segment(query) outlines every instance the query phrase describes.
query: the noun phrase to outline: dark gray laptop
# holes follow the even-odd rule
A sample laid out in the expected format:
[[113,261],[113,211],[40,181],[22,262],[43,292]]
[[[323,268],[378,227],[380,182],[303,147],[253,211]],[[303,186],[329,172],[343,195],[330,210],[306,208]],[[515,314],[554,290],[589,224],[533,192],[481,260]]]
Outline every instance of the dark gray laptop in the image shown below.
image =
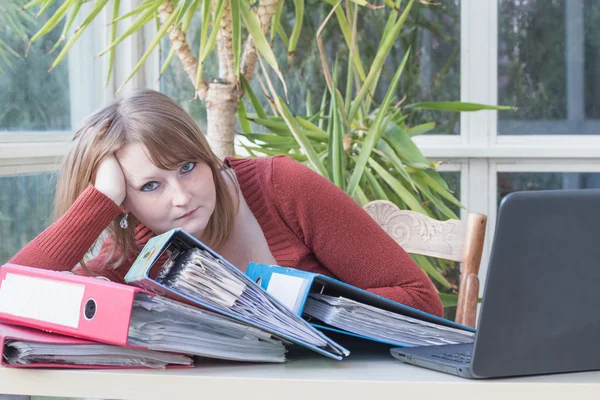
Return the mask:
[[391,350],[392,355],[401,361],[428,368],[469,378],[484,378],[595,370],[600,369],[600,190],[583,190],[530,191],[510,193],[500,204],[495,233],[478,325],[474,344],[397,348]]

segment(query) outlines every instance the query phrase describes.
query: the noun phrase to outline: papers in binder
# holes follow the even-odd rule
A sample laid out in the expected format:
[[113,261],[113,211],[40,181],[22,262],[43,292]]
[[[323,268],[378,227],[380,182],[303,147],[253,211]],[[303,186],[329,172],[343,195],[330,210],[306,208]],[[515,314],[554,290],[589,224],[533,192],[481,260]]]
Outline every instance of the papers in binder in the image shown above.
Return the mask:
[[5,363],[10,365],[21,364],[55,364],[63,366],[66,364],[77,365],[123,367],[143,367],[163,369],[168,365],[192,365],[193,360],[189,357],[183,355],[164,353],[141,349],[135,349],[103,344],[62,344],[40,343],[18,340],[7,340],[5,344],[3,356]]
[[317,347],[325,347],[329,344],[324,338],[306,324],[292,318],[286,318],[290,314],[282,306],[268,298],[259,287],[247,283],[229,269],[225,268],[222,262],[206,251],[198,248],[193,248],[171,259],[167,267],[168,273],[163,274],[164,278],[160,277],[165,285],[188,295],[201,298],[210,303],[216,308],[221,309],[225,308],[251,322],[255,324],[275,331],[284,333],[293,338],[302,339]]
[[317,330],[283,305],[240,271],[198,240],[180,229],[175,229],[150,240],[125,277],[125,281],[161,295],[193,304],[208,309],[269,332],[286,341],[305,346],[327,356],[338,359],[349,354],[347,350]]
[[191,357],[179,354],[164,353],[136,348],[131,348],[102,344],[83,339],[75,338],[16,325],[0,323],[0,364],[7,367],[22,368],[42,368],[46,367],[78,369],[85,368],[93,369],[102,368],[163,368],[175,366],[184,367],[191,367],[193,362]]
[[368,337],[382,342],[393,343],[400,343],[405,346],[418,346],[472,343],[474,339],[474,333],[424,321],[374,307],[345,298],[313,293],[309,295],[304,308],[304,313],[308,316],[318,319],[334,327],[359,335]]
[[206,310],[197,309],[159,296],[151,296],[141,293],[137,293],[135,301],[129,331],[129,344],[143,346],[153,350],[183,353],[215,358],[242,361],[284,362],[286,349],[281,341],[274,338],[268,333]]
[[402,347],[408,347],[418,345],[438,345],[454,343],[470,343],[474,341],[474,329],[385,298],[325,275],[274,265],[250,263],[245,273],[254,281],[260,282],[263,288],[273,295],[281,294],[287,307],[303,317],[314,326],[326,332],[331,331]]

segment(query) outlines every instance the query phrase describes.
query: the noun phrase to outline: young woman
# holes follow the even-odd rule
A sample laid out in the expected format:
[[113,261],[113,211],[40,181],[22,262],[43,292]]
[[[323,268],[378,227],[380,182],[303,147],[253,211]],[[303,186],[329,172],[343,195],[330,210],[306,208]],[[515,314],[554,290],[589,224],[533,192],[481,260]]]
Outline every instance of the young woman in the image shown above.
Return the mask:
[[[212,248],[244,272],[250,261],[286,266],[328,275],[385,297],[436,315],[442,315],[443,308],[432,283],[404,250],[394,241],[345,193],[327,180],[303,165],[285,156],[261,158],[229,158],[222,162],[212,153],[201,131],[191,117],[167,96],[145,89],[116,102],[91,116],[74,136],[71,150],[63,162],[56,191],[55,212],[56,221],[12,258],[9,262],[34,267],[101,276],[120,282],[149,238],[175,228],[182,228]],[[105,239],[97,256],[84,260],[104,231]]]

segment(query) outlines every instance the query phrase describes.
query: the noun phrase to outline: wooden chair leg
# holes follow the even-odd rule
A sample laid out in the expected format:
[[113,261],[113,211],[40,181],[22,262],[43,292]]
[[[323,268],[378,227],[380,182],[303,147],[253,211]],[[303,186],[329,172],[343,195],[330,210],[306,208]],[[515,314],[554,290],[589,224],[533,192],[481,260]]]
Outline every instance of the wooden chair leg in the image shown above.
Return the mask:
[[466,222],[466,231],[465,235],[466,241],[464,246],[461,273],[461,277],[459,285],[458,301],[455,322],[465,324],[465,316],[463,313],[466,308],[465,302],[467,298],[466,291],[466,280],[469,275],[473,274],[478,275],[482,255],[487,219],[485,215],[477,213],[469,213]]
[[470,327],[475,328],[476,326],[477,309],[479,290],[479,280],[477,274],[469,274],[465,280],[464,300],[461,311],[462,317],[462,321],[457,321],[457,322]]

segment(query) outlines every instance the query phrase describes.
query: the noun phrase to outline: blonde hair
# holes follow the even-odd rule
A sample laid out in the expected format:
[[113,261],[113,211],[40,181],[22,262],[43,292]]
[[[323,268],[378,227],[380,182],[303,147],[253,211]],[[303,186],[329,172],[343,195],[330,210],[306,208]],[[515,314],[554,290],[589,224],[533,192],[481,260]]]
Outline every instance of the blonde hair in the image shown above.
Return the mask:
[[[114,153],[123,146],[130,143],[138,143],[144,146],[151,161],[161,169],[174,169],[186,162],[205,163],[211,168],[215,185],[217,201],[214,212],[209,220],[203,242],[217,251],[225,242],[232,231],[234,217],[240,201],[235,201],[227,186],[224,176],[220,172],[224,169],[224,165],[212,151],[202,132],[190,115],[167,96],[152,90],[141,90],[110,105],[93,114],[74,135],[71,150],[63,161],[57,184],[55,202],[55,220],[63,216],[82,192],[92,183],[94,172],[102,159],[106,156]],[[119,225],[120,215],[112,221],[107,229],[107,234],[112,236],[114,245],[105,264],[115,268],[119,267],[128,256],[139,254],[140,249],[136,247],[134,233],[136,221],[131,219],[128,229],[121,229]],[[82,265],[85,270],[85,263],[82,259]]]

